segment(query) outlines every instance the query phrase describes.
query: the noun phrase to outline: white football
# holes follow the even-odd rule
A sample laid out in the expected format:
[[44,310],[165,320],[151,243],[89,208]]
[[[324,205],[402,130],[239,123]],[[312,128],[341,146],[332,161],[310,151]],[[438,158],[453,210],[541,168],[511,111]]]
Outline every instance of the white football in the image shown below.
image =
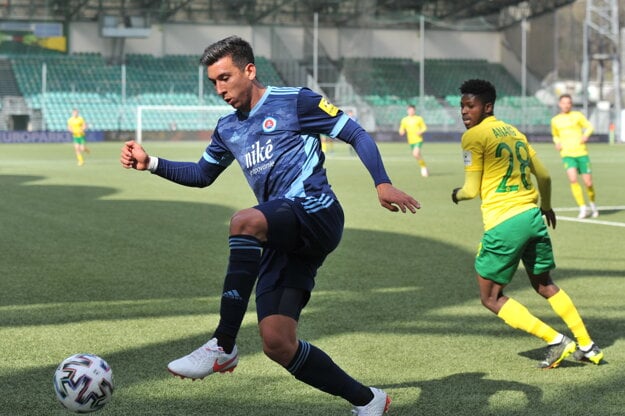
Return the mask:
[[96,411],[104,407],[111,399],[114,388],[112,371],[106,361],[97,355],[83,353],[73,355],[62,361],[56,369],[53,380],[56,397],[65,408],[73,412],[84,413]]

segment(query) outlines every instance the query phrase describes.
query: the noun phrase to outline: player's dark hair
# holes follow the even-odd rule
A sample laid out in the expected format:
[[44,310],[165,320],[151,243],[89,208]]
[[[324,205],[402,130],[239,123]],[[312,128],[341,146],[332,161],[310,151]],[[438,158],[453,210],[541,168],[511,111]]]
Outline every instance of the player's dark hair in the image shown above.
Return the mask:
[[564,99],[562,98],[567,98],[571,100],[572,100],[572,96],[570,94],[566,93],[561,95],[560,94],[559,100]]
[[461,85],[460,90],[461,94],[468,94],[473,95],[479,99],[483,104],[491,103],[494,106],[496,99],[496,90],[493,84],[488,81],[479,79],[471,79],[466,81]]
[[219,60],[227,56],[230,56],[233,62],[238,68],[242,70],[250,63],[255,64],[255,60],[253,50],[251,46],[248,42],[237,36],[230,36],[214,43],[206,47],[202,56],[200,59],[200,63],[206,66],[210,66]]

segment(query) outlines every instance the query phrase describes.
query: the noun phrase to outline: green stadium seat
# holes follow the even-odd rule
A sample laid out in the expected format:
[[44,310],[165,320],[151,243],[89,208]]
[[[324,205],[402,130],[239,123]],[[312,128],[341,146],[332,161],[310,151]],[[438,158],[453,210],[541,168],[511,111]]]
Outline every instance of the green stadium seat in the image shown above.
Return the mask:
[[[109,65],[99,53],[81,53],[69,55],[57,53],[34,53],[30,48],[27,53],[15,53],[10,56],[18,86],[30,108],[41,109],[48,129],[65,131],[67,118],[73,107],[78,107],[92,127],[103,130],[118,130],[121,124],[122,130],[135,130],[136,106],[141,105],[224,105],[223,100],[217,96],[212,85],[202,73],[203,96],[199,97],[199,67],[198,57],[194,55],[173,55],[162,57],[138,54],[128,54],[126,62],[126,90],[125,105],[122,104],[121,87],[121,66]],[[284,85],[270,61],[260,56],[259,61],[259,73],[274,85]],[[44,62],[47,69],[46,92],[42,92],[41,74]],[[182,122],[178,128],[196,128],[198,123],[192,120]],[[170,128],[157,117],[153,123],[159,128]],[[180,117],[186,121],[187,114],[181,112]]]
[[[42,109],[49,129],[64,131],[67,117],[73,107],[78,107],[92,126],[105,130],[126,129],[134,130],[136,108],[140,105],[224,105],[223,100],[215,93],[213,85],[208,81],[195,55],[171,55],[160,57],[144,54],[130,54],[126,56],[126,95],[124,103],[121,94],[121,66],[109,65],[99,53],[80,53],[79,54],[38,53],[15,53],[10,56],[19,88],[31,109]],[[373,108],[377,125],[383,129],[396,129],[407,105],[415,104],[429,125],[447,126],[456,123],[458,118],[456,112],[459,105],[458,86],[468,77],[479,77],[491,80],[497,87],[500,97],[497,104],[497,113],[501,118],[506,117],[513,123],[521,121],[521,109],[526,108],[526,122],[549,125],[551,111],[535,97],[521,98],[518,82],[500,65],[477,59],[429,59],[425,61],[425,97],[422,103],[419,97],[420,62],[405,58],[369,58],[355,57],[342,59],[339,64],[347,80],[358,94]],[[269,59],[259,56],[256,60],[259,77],[266,85],[286,85]],[[178,129],[193,128],[198,124],[188,119],[188,113],[181,113]],[[156,116],[148,128],[169,128],[169,123]],[[41,75],[44,62],[47,68],[46,95],[42,94]],[[203,94],[199,97],[199,83],[201,79]]]

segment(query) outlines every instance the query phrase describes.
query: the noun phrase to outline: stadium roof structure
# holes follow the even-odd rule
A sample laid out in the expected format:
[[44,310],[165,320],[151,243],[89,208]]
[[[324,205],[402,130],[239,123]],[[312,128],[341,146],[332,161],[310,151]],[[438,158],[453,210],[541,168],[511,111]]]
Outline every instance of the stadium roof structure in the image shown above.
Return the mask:
[[148,19],[152,24],[172,22],[189,23],[263,25],[312,25],[314,12],[318,14],[318,24],[323,27],[400,28],[413,28],[418,25],[422,15],[427,26],[453,30],[500,30],[521,21],[547,13],[574,2],[574,0],[354,0],[5,0],[0,11],[0,20],[97,21],[102,15],[127,16],[141,16]]

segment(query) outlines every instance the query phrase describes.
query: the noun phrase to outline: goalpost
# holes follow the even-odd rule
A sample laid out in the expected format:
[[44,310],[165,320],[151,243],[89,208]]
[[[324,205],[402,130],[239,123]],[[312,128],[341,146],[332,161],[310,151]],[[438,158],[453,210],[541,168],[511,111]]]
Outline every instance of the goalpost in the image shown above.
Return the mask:
[[137,106],[136,119],[136,134],[135,139],[139,144],[143,141],[145,132],[164,132],[173,136],[177,133],[184,132],[195,132],[213,130],[216,125],[219,118],[235,110],[231,107],[226,105],[192,106],[171,105],[142,105]]

